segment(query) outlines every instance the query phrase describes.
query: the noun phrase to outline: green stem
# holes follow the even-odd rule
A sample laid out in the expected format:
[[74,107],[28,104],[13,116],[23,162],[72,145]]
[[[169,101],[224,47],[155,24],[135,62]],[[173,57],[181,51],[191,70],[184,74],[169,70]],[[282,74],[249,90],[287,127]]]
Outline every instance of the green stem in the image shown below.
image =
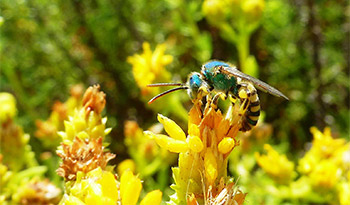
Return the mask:
[[249,53],[249,38],[250,36],[245,32],[240,32],[238,36],[237,47],[239,58],[240,67],[243,72],[246,72],[246,68],[245,64],[247,57],[248,59]]

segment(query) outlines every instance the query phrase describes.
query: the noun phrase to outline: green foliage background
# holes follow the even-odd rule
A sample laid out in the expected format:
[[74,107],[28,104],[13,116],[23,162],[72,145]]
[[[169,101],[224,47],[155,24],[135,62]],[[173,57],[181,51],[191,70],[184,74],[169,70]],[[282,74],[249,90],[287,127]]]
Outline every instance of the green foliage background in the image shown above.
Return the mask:
[[[125,61],[128,56],[141,52],[142,43],[147,40],[153,47],[166,41],[171,45],[166,52],[174,56],[174,61],[168,68],[174,75],[174,81],[185,81],[188,74],[192,71],[199,71],[202,64],[211,59],[218,59],[238,64],[238,54],[235,46],[222,38],[217,28],[210,25],[204,17],[201,8],[202,2],[197,0],[189,1],[177,0],[173,1],[143,0],[128,1],[118,0],[83,0],[61,1],[35,0],[1,0],[0,5],[0,48],[1,90],[13,93],[18,100],[19,116],[19,124],[23,125],[25,131],[34,137],[35,119],[47,119],[54,101],[67,99],[70,85],[82,83],[86,86],[98,83],[107,95],[107,115],[109,119],[109,126],[113,127],[111,149],[120,160],[127,156],[123,144],[123,124],[125,120],[136,119],[141,126],[146,128],[156,121],[156,115],[140,98],[140,93],[132,76],[131,65]],[[250,43],[251,54],[255,56],[259,67],[259,78],[282,91],[291,99],[288,101],[260,92],[262,108],[266,114],[266,122],[273,124],[274,129],[273,140],[290,142],[289,149],[296,153],[304,148],[304,143],[311,140],[310,127],[317,126],[320,130],[329,125],[339,137],[348,137],[350,120],[349,67],[349,1],[341,0],[330,1],[322,0],[267,0],[260,27],[253,33]],[[32,137],[31,142],[34,150],[38,152],[42,149],[38,140]]]

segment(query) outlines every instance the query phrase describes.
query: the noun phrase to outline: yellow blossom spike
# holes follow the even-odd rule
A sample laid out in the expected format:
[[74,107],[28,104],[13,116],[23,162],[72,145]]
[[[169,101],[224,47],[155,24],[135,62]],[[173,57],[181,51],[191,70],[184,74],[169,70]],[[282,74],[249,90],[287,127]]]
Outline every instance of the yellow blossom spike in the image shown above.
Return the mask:
[[140,205],[159,205],[161,203],[162,199],[162,192],[159,190],[156,190],[149,192],[144,198],[141,202]]
[[217,161],[215,156],[211,148],[208,148],[206,151],[205,155],[204,160],[205,176],[208,181],[209,185],[214,184],[214,183],[216,179],[218,174],[217,165]]
[[160,114],[158,114],[158,121],[163,124],[164,128],[171,138],[184,141],[186,140],[186,136],[182,129],[172,120]]
[[[180,152],[178,162],[178,167],[172,168],[175,184],[170,187],[176,191],[176,195],[171,198],[171,202],[178,204],[204,204],[204,202],[211,204],[216,204],[216,199],[223,201],[230,198],[227,204],[232,204],[233,201],[238,204],[243,204],[245,194],[239,195],[243,197],[233,197],[233,193],[238,193],[239,189],[233,190],[233,186],[229,184],[227,173],[227,161],[228,154],[224,154],[220,152],[218,146],[222,139],[229,136],[233,139],[232,143],[229,138],[223,141],[221,146],[221,151],[231,150],[235,145],[235,139],[238,128],[238,120],[231,121],[223,116],[220,109],[216,111],[208,102],[202,111],[202,103],[198,101],[194,103],[189,113],[188,126],[188,132],[189,134],[185,140],[185,135],[181,129],[172,121],[161,115],[157,116],[159,120],[163,125],[170,136],[155,134],[149,131],[144,133],[151,138],[155,139],[158,145],[170,151],[176,152]],[[172,129],[177,128],[182,136],[179,141],[179,134],[173,134],[177,131],[169,131],[168,126]],[[208,193],[213,194],[210,198]],[[221,181],[217,179],[223,179],[222,184]]]
[[142,187],[141,180],[137,177],[133,175],[131,171],[125,171],[121,177],[120,184],[120,192],[122,200],[122,205],[133,205],[137,203]]
[[223,154],[229,153],[234,147],[235,146],[235,142],[234,139],[233,139],[229,137],[226,137],[219,143],[218,148],[219,152]]
[[197,153],[202,151],[204,146],[202,141],[201,140],[198,136],[189,136],[187,139],[187,140],[189,147],[192,151]]

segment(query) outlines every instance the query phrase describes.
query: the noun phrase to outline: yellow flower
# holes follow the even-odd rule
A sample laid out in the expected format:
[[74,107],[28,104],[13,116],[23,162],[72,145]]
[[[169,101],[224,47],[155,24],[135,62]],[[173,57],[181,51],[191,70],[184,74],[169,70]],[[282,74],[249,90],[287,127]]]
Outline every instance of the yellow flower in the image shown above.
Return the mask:
[[313,126],[310,130],[314,137],[311,149],[307,152],[303,158],[299,160],[299,164],[298,169],[301,173],[308,174],[315,170],[321,160],[329,160],[333,162],[336,166],[341,167],[345,169],[349,168],[349,158],[346,162],[346,154],[350,149],[350,143],[346,143],[346,139],[332,139],[331,132],[330,128],[326,127],[323,133]]
[[263,0],[246,0],[243,2],[242,9],[249,23],[250,22],[255,22],[259,20],[261,18],[263,11],[265,7],[265,1]]
[[[120,190],[119,197],[120,195],[119,202],[120,200],[122,205],[135,205],[137,202],[139,198],[140,193],[142,189],[142,185],[141,180],[130,171],[126,170],[121,176],[120,181]],[[157,205],[161,204],[162,192],[158,190],[154,190],[146,195],[144,199],[141,201],[141,205],[146,204],[152,204]]]
[[16,105],[16,101],[13,95],[9,93],[1,92],[0,95],[0,123],[3,123],[7,121],[8,120],[13,119],[17,112]]
[[155,190],[150,192],[144,197],[145,198],[141,201],[140,205],[147,205],[156,204],[160,204],[162,199],[162,192],[159,190]]
[[118,174],[119,175],[121,176],[125,171],[132,171],[130,172],[135,173],[136,166],[134,161],[130,159],[126,159],[119,163],[118,168],[117,166]]
[[158,119],[163,125],[170,137],[167,136],[162,134],[155,134],[151,132],[145,130],[145,134],[149,135],[150,137],[155,139],[159,146],[168,150],[171,152],[179,153],[188,151],[190,149],[196,152],[200,152],[203,148],[203,144],[199,136],[189,136],[187,139],[185,134],[183,131],[175,122],[168,118],[160,114],[158,114]]
[[[69,194],[66,194],[62,199],[61,204],[71,204],[102,205],[109,204],[113,205],[117,204],[126,205],[137,205],[142,188],[141,180],[129,170],[124,171],[120,178],[120,182],[116,180],[116,176],[112,172],[103,170],[99,167],[87,173],[78,172],[76,180],[69,186]],[[157,205],[161,203],[162,195],[162,191],[156,190],[147,194],[140,204],[152,204]]]
[[105,99],[105,94],[101,91],[99,91],[100,87],[99,85],[95,85],[88,88],[86,91],[82,100],[83,104],[81,109],[75,109],[73,116],[69,116],[69,120],[64,122],[65,131],[61,131],[57,133],[62,137],[64,143],[70,144],[76,136],[82,139],[87,139],[92,138],[96,139],[100,137],[104,138],[111,130],[111,128],[106,128],[107,118],[101,118],[101,113],[104,108],[106,102]]
[[344,182],[339,185],[338,192],[339,201],[341,205],[345,205],[350,204],[350,176],[347,180],[347,181]]
[[333,188],[339,180],[338,167],[335,166],[335,164],[329,161],[321,161],[317,166],[314,171],[310,173],[309,177],[313,187],[316,189],[324,189],[328,190]]
[[169,82],[170,78],[170,72],[166,71],[164,67],[169,64],[173,61],[173,57],[170,55],[165,55],[164,53],[166,48],[166,44],[161,44],[157,46],[154,52],[151,51],[149,42],[144,42],[142,46],[143,48],[143,54],[136,54],[127,58],[127,61],[132,65],[132,69],[135,80],[140,88],[143,95],[146,95],[150,93],[154,93],[160,91],[157,89],[150,89],[146,86],[155,82]]
[[69,191],[70,191],[69,195],[64,196],[61,202],[63,204],[89,204],[93,205],[116,204],[118,201],[118,183],[115,177],[112,173],[108,171],[104,171],[99,167],[85,174],[82,172],[78,172],[77,179],[72,186]]
[[[99,86],[94,86],[87,89],[82,100],[82,108],[75,111],[74,116],[69,116],[69,121],[65,121],[65,132],[60,133],[64,140],[56,153],[63,159],[57,173],[65,179],[65,194],[60,204],[77,204],[98,205],[113,204],[132,205],[137,203],[142,187],[141,181],[138,177],[133,175],[131,169],[135,169],[133,163],[129,161],[123,163],[117,168],[122,174],[119,182],[112,171],[113,167],[107,166],[108,161],[114,158],[114,154],[105,151],[103,144],[103,139],[110,129],[105,129],[107,118],[102,118],[101,113],[106,103],[104,93],[99,91]],[[148,201],[160,203],[159,194],[151,194],[146,201]]]
[[326,127],[323,132],[314,127],[313,126],[310,130],[314,137],[311,149],[307,151],[304,157],[299,160],[298,170],[302,174],[310,181],[310,184],[317,193],[322,194],[326,192],[336,194],[340,204],[349,204],[349,193],[343,194],[348,190],[349,186],[348,182],[350,177],[350,143],[343,139],[336,139],[332,138],[330,127]]
[[127,170],[122,175],[120,181],[120,193],[122,204],[133,205],[137,203],[142,187],[141,181],[138,177],[133,175],[132,172]]
[[31,146],[28,144],[30,137],[28,134],[24,133],[22,127],[18,126],[13,119],[17,111],[14,97],[10,94],[6,93],[0,93],[0,116],[1,120],[0,125],[0,154],[2,154],[3,159],[3,163],[12,171],[18,171],[22,169],[25,165],[28,167],[35,166],[36,162],[34,154],[31,150]]
[[224,118],[220,110],[215,110],[208,102],[202,114],[201,102],[196,102],[189,113],[188,135],[173,121],[159,114],[158,119],[163,125],[169,136],[161,134],[157,134],[147,131],[145,133],[155,139],[158,145],[172,152],[180,153],[178,162],[179,166],[172,169],[175,183],[172,187],[176,192],[177,199],[176,203],[187,203],[192,204],[204,202],[204,197],[206,192],[211,193],[211,198],[222,197],[220,193],[224,188],[218,190],[219,183],[223,187],[227,186],[230,187],[221,193],[229,193],[232,186],[228,186],[229,183],[227,175],[227,157],[237,144],[235,137],[239,129],[239,122],[231,119],[231,117]]
[[264,148],[267,152],[267,154],[265,155],[260,155],[259,153],[255,153],[255,155],[257,162],[262,169],[277,182],[280,183],[287,183],[291,181],[293,179],[294,175],[294,163],[288,160],[286,156],[285,155],[281,155],[276,151],[268,144],[264,144]]
[[203,3],[202,7],[202,11],[205,17],[213,24],[218,24],[222,21],[226,19],[226,16],[228,12],[227,7],[228,9],[226,2],[222,0],[205,0]]

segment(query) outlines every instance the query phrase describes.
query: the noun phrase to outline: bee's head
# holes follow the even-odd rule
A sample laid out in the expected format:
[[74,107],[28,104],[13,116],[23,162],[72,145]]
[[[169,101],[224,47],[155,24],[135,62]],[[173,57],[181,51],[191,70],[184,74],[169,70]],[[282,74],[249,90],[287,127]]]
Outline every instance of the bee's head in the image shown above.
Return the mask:
[[163,96],[178,90],[188,89],[188,94],[190,97],[192,101],[194,101],[198,99],[202,99],[203,97],[209,93],[209,88],[208,84],[204,81],[202,76],[200,73],[194,72],[189,75],[189,76],[188,80],[186,84],[178,83],[159,83],[147,85],[149,87],[154,87],[175,86],[179,86],[172,89],[163,92],[159,94],[154,97],[148,102],[149,104],[153,102],[159,98]]
[[207,83],[204,81],[201,74],[196,72],[194,72],[190,74],[188,80],[188,94],[192,100],[200,99],[208,93],[209,91]]

